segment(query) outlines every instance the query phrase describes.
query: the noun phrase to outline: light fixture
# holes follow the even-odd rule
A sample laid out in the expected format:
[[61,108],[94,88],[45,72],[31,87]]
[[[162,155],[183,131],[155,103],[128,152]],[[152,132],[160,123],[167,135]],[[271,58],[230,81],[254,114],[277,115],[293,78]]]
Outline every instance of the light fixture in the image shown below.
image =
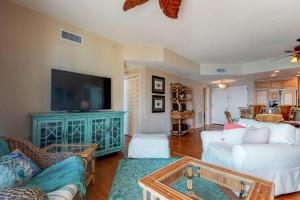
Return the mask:
[[275,71],[273,72],[275,73],[279,73],[281,71],[277,70]]
[[300,77],[300,74],[295,75],[298,77]]
[[272,74],[269,76],[274,77],[278,76],[276,75],[278,74]]
[[219,86],[218,87],[221,89],[225,89],[227,87],[227,83],[221,83],[217,85]]
[[292,57],[290,62],[293,63],[297,63],[299,61],[299,57],[298,59],[299,55],[296,55]]

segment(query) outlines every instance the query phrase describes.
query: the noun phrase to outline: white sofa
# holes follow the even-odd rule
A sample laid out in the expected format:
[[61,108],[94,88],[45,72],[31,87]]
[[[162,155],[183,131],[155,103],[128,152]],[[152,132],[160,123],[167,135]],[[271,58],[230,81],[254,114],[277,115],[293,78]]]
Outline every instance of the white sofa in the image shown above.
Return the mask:
[[251,126],[260,127],[268,127],[270,131],[269,144],[242,144],[243,131],[230,132],[233,134],[228,134],[224,131],[203,131],[201,135],[203,146],[202,160],[214,164],[223,166],[238,171],[265,179],[271,181],[275,184],[275,195],[290,193],[300,191],[300,129],[297,129],[287,124],[278,124],[259,122],[252,120],[241,119],[238,123],[247,127]]

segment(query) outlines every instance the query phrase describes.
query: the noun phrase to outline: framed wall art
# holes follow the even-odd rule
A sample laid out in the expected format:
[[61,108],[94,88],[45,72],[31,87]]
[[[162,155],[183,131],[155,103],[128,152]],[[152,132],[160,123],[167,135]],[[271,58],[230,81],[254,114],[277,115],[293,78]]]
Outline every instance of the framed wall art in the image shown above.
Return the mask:
[[166,112],[165,111],[165,96],[152,95],[152,113]]
[[152,76],[152,93],[164,94],[165,92],[165,78],[160,77],[156,76]]

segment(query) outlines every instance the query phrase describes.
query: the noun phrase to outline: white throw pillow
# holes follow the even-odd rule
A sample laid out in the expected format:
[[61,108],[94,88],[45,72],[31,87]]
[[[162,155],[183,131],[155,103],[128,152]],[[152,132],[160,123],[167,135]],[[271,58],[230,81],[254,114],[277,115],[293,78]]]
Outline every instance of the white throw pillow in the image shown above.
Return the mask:
[[254,126],[258,128],[264,127],[268,127],[270,130],[270,136],[269,143],[278,144],[295,144],[296,130],[296,128],[288,124],[282,123],[278,123],[280,124],[272,123],[260,122],[254,125]]
[[224,142],[232,144],[242,144],[242,142],[245,132],[246,128],[236,128],[238,129],[225,130],[223,131],[222,138],[223,142]]
[[267,127],[257,128],[253,126],[247,128],[244,135],[242,143],[245,144],[267,144],[269,142],[270,132],[269,128]]

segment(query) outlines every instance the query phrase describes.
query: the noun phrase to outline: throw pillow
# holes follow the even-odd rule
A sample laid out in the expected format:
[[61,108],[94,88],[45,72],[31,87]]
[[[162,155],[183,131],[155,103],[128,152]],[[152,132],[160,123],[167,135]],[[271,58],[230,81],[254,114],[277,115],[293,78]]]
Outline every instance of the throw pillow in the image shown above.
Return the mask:
[[0,157],[5,155],[9,153],[9,150],[7,144],[4,140],[5,139],[0,138]]
[[269,141],[270,136],[270,132],[269,128],[266,127],[258,128],[252,126],[248,128],[247,128],[244,135],[242,144],[267,144]]
[[225,123],[224,126],[224,130],[230,130],[240,128],[246,128],[244,126],[237,124],[229,123]]
[[16,150],[0,158],[0,189],[4,189],[14,187],[20,186],[41,171],[39,167],[25,155],[20,151]]

